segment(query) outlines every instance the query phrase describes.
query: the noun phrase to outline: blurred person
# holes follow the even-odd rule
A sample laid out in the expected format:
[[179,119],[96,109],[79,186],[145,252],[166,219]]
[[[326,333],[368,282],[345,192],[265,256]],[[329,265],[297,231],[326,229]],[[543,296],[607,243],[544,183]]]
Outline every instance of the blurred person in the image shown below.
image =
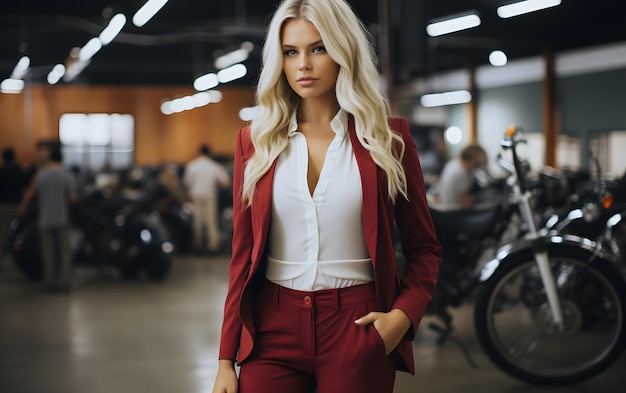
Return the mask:
[[27,178],[26,173],[16,160],[15,151],[12,147],[8,147],[2,150],[2,164],[0,167],[0,203],[7,204],[17,204],[21,201]]
[[202,145],[199,150],[199,155],[186,165],[183,180],[184,185],[193,207],[194,247],[199,251],[206,250],[210,252],[215,252],[219,249],[221,238],[219,223],[219,189],[230,187],[231,179],[223,166],[212,158],[208,145]]
[[163,166],[161,171],[158,176],[158,180],[161,185],[163,185],[171,198],[181,205],[185,205],[188,201],[185,191],[180,178],[178,174],[178,166],[173,163],[168,163]]
[[51,147],[57,146],[58,142],[55,143],[51,141],[46,140],[42,140],[37,143],[36,147],[35,156],[31,164],[26,171],[27,177],[26,182],[28,187],[31,184],[40,169],[46,166],[49,160],[49,154]]
[[[396,370],[415,372],[411,342],[430,301],[440,261],[440,250],[428,208],[419,159],[406,119],[391,118],[377,68],[371,37],[346,0],[283,0],[272,17],[263,50],[263,64],[257,88],[258,116],[236,134],[233,203],[234,226],[229,284],[226,299],[214,393],[312,393],[360,392],[365,393],[392,393]],[[393,245],[394,221],[401,236],[407,266],[400,277]],[[241,368],[238,376],[234,366],[235,360]]]
[[72,252],[70,242],[70,205],[78,200],[74,178],[62,168],[62,154],[59,146],[50,147],[48,163],[38,171],[33,182],[25,194],[21,205],[17,211],[22,216],[34,198],[37,202],[41,253],[43,264],[43,278],[46,289],[53,291],[70,292],[71,285]]
[[477,171],[486,167],[487,163],[487,156],[485,151],[479,144],[471,144],[462,149],[458,158],[448,161],[445,166],[439,179],[438,192],[438,202],[442,207],[449,208],[466,208],[471,206],[476,202],[472,195],[471,191]]

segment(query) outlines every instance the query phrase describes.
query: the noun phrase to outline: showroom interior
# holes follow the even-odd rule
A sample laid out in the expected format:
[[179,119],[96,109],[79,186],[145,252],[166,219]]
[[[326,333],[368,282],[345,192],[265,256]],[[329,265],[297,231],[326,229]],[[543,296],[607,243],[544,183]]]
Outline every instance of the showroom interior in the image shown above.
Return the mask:
[[[213,157],[232,177],[236,134],[256,117],[255,94],[267,24],[280,0],[191,1],[187,0],[7,0],[0,2],[0,148],[3,152],[0,183],[0,393],[158,392],[211,393],[217,371],[220,332],[228,282],[233,224],[233,187],[225,186],[218,192],[219,247],[212,251],[193,245],[193,210],[187,196],[178,197],[169,186],[184,187],[185,169],[205,144]],[[398,372],[394,393],[435,392],[622,392],[625,386],[626,304],[626,166],[626,2],[614,0],[347,0],[372,36],[391,116],[407,119],[418,152],[429,203],[442,244],[449,249],[451,277],[440,276],[441,293],[423,319],[413,341],[416,375]],[[21,209],[30,186],[56,147],[62,152],[62,168],[73,175],[84,207],[71,229],[72,263],[71,290],[53,294],[42,289],[42,262],[37,239],[36,212]],[[472,185],[478,203],[459,212],[439,206],[440,178],[445,165],[473,143],[483,147],[487,161]],[[404,262],[398,245],[399,271]],[[19,167],[20,178],[8,176]]]

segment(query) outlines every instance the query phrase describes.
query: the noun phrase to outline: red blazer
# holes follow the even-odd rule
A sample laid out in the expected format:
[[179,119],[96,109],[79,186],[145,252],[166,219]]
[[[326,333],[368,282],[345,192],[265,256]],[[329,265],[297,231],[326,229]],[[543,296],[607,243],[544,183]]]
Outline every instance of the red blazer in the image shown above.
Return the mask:
[[[377,166],[366,149],[361,145],[356,136],[353,118],[349,116],[348,131],[361,176],[363,196],[363,223],[366,246],[373,264],[375,284],[379,311],[387,311],[398,307],[411,318],[412,327],[392,355],[397,369],[414,373],[414,366],[411,342],[425,312],[435,286],[440,260],[440,245],[437,240],[426,200],[424,182],[414,142],[409,132],[407,120],[401,119],[388,119],[391,128],[402,135],[406,148],[402,164],[406,172],[409,201],[399,194],[395,205],[388,197],[386,176],[383,170]],[[245,162],[253,154],[254,150],[247,127],[239,130],[236,140],[233,181],[234,189],[234,228],[228,290],[225,303],[219,358],[236,360],[241,364],[249,356],[254,346],[255,328],[253,317],[253,307],[257,285],[264,277],[266,245],[271,213],[271,194],[276,161],[258,182],[251,207],[247,207],[240,200]],[[393,244],[394,221],[401,235],[402,248],[408,263],[400,279]]]

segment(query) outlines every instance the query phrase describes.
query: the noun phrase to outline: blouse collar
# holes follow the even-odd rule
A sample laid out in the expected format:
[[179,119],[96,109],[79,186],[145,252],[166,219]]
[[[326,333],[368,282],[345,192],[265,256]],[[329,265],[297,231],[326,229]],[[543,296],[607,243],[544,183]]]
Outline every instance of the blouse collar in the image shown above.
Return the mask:
[[[337,113],[331,121],[331,128],[335,134],[342,136],[342,137],[346,134],[348,125],[348,113],[344,110],[340,108]],[[291,116],[290,124],[288,134],[289,137],[293,137],[296,134],[298,127],[297,117],[295,113]]]

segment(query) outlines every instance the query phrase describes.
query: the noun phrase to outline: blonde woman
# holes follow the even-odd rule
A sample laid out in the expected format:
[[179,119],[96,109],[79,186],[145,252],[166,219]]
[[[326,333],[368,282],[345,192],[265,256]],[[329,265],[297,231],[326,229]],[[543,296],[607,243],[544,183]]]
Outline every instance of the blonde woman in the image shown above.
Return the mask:
[[[218,372],[214,393],[299,393],[392,392],[397,369],[414,373],[411,342],[432,295],[440,261],[440,249],[429,214],[418,156],[406,120],[389,118],[369,34],[345,0],[284,0],[271,19],[263,52],[263,66],[257,88],[258,117],[238,133],[235,150],[233,250],[220,347]],[[394,221],[401,237],[407,265],[400,278],[393,248]],[[235,361],[242,367],[237,376]]]

